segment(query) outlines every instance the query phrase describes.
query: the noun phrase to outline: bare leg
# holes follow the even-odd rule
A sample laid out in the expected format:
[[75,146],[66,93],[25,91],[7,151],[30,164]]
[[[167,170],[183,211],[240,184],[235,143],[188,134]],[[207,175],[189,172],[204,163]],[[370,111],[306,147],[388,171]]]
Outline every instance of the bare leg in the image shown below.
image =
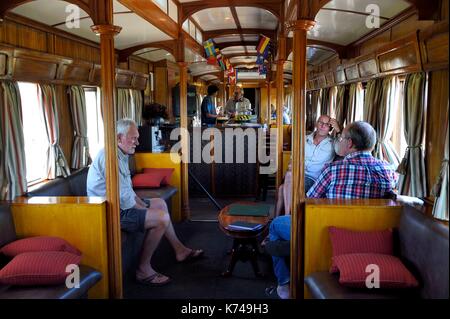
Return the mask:
[[[146,233],[141,253],[140,260],[136,274],[137,279],[144,279],[156,273],[156,271],[152,268],[151,264],[151,260],[152,256],[156,249],[162,237],[165,232],[170,221],[169,216],[162,211],[153,208],[149,208],[146,213],[145,224]],[[161,281],[165,280],[168,278],[161,277]]]
[[285,176],[285,183],[283,184],[284,190],[283,188],[284,201],[285,211],[285,215],[289,215],[291,210],[292,189],[292,173],[289,171],[288,171]]
[[193,250],[187,247],[180,241],[175,232],[169,215],[167,206],[164,200],[158,198],[156,199],[151,199],[151,207],[159,210],[164,211],[165,215],[166,215],[168,220],[168,224],[165,230],[164,234],[173,248],[175,252],[176,258],[179,261],[184,260]]

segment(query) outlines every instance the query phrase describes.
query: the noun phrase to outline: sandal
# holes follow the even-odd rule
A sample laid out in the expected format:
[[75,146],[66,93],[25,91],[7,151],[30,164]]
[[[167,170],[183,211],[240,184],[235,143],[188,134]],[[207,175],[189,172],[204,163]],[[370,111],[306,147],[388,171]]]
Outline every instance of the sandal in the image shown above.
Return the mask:
[[180,263],[192,261],[196,260],[202,257],[204,253],[204,251],[200,249],[197,250],[193,249],[192,249],[190,253],[187,256],[187,257],[182,260],[178,261]]
[[[148,286],[154,286],[154,287],[158,286],[162,286],[167,284],[171,282],[171,279],[168,277],[159,273],[156,273],[152,275],[143,279],[140,279],[136,278],[136,281],[141,284]],[[159,281],[157,280],[164,277],[168,278],[167,279],[162,281]]]

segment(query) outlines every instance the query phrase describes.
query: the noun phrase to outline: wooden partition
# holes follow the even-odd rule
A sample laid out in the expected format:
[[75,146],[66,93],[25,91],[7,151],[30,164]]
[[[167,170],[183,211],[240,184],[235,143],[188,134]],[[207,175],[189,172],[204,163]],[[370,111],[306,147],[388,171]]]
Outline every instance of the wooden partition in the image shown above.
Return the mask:
[[135,159],[136,171],[139,172],[143,170],[143,168],[173,168],[174,170],[172,177],[170,181],[170,184],[178,189],[178,191],[172,198],[172,210],[171,214],[173,222],[178,222],[182,220],[181,203],[181,157],[176,153],[137,153],[134,155]]
[[282,165],[283,171],[283,179],[287,171],[289,162],[292,156],[291,151],[283,151],[283,160],[282,158],[283,167]]
[[[306,199],[304,242],[304,273],[305,277],[314,272],[323,271],[328,271],[331,264],[332,250],[328,232],[328,227],[333,226],[361,231],[382,230],[398,226],[402,207],[401,205],[391,200],[379,199],[355,199],[349,200],[327,199]],[[305,297],[307,294],[307,290],[305,286]]]
[[104,198],[96,197],[18,197],[11,204],[11,208],[15,225],[17,236],[21,238],[35,236],[56,236],[64,239],[79,249],[82,253],[82,258],[81,263],[96,269],[102,273],[102,279],[89,292],[89,298],[108,298],[108,260],[107,245],[106,222],[106,202]]

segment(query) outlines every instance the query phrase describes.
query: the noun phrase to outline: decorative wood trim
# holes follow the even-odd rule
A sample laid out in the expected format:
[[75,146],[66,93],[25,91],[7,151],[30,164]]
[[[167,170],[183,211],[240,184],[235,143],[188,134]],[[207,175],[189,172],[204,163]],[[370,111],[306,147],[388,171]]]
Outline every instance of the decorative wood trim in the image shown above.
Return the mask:
[[419,43],[421,52],[423,69],[426,71],[448,68],[449,39],[448,26],[448,20],[436,24],[424,31],[419,33]]
[[379,64],[380,72],[385,75],[390,74],[413,72],[421,71],[421,59],[417,35],[417,31],[409,36],[392,42],[385,46],[377,50],[376,55]]

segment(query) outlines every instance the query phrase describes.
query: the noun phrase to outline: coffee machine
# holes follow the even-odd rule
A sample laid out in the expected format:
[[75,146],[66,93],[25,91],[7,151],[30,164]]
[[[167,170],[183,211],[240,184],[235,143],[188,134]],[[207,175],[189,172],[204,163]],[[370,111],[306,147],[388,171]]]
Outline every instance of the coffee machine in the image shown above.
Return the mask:
[[159,153],[164,151],[164,145],[161,144],[162,136],[161,130],[160,130],[159,126],[154,126],[144,125],[138,127],[139,135],[139,144],[136,148],[136,152],[146,152]]

